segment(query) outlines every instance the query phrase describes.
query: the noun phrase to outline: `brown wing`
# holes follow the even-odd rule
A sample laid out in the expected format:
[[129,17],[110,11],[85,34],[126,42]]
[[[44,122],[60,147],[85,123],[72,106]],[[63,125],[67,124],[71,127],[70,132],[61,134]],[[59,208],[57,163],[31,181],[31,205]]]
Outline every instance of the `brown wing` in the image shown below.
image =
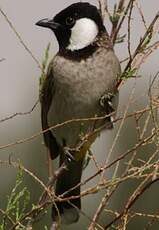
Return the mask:
[[[52,64],[50,64],[48,68],[48,71],[46,76],[44,80],[43,79],[42,88],[40,94],[41,110],[41,114],[42,130],[45,130],[49,128],[47,117],[48,115],[49,109],[51,105],[53,99],[54,89],[54,79],[53,75]],[[43,134],[44,140],[46,146],[49,150],[51,158],[52,159],[54,159],[59,155],[60,147],[55,138],[50,130]]]

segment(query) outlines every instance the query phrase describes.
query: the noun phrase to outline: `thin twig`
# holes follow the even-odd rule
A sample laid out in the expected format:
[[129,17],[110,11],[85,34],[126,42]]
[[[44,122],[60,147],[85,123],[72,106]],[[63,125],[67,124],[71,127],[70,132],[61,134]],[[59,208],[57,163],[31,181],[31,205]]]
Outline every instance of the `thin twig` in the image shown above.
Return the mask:
[[0,213],[4,216],[6,217],[4,218],[7,218],[11,224],[14,224],[14,220],[8,215],[8,213],[1,209],[0,208]]
[[107,4],[107,0],[98,0],[100,13],[102,17],[103,21],[104,21],[106,13],[107,7],[108,9]]
[[[114,12],[113,17],[116,17],[114,18],[116,19],[111,21],[112,25],[112,28],[110,36],[113,42],[113,39],[117,40],[116,39],[116,38],[113,38],[115,35],[116,30],[120,19],[123,11],[124,9],[125,0],[120,0],[120,1],[117,8],[116,10],[116,4],[114,7]],[[117,37],[117,35],[115,36]]]
[[150,188],[153,184],[159,181],[159,177],[157,178],[156,179],[149,182],[143,187],[142,187],[138,190],[134,192],[132,196],[128,201],[125,207],[124,206],[124,210],[115,218],[108,224],[104,227],[105,230],[108,229],[116,222],[120,219],[121,219],[124,214],[128,212],[128,211],[134,204],[143,194],[146,190]]
[[37,106],[39,102],[39,99],[38,99],[30,110],[26,112],[18,112],[4,118],[0,120],[0,123],[7,121],[14,118],[18,116],[22,116],[31,114]]
[[155,132],[151,134],[151,135],[137,143],[137,144],[130,149],[124,153],[118,156],[117,158],[107,165],[104,165],[106,166],[102,168],[102,167],[95,173],[91,176],[85,180],[79,183],[75,186],[73,187],[69,190],[62,194],[61,197],[65,196],[67,193],[79,187],[80,186],[82,186],[86,184],[94,178],[100,174],[108,169],[109,169],[115,164],[119,161],[123,160],[126,157],[131,153],[133,152],[140,147],[146,143],[150,143],[148,142],[153,139],[156,134]]
[[[113,44],[115,43],[116,39],[120,29],[121,29],[121,27],[125,19],[129,9],[131,5],[131,2],[134,0],[129,0],[129,1],[125,10],[124,10],[122,18],[121,18],[119,22],[118,20],[118,23],[114,30],[112,31],[111,36],[111,40]],[[124,0],[123,3],[125,2]]]
[[[0,148],[0,150],[12,147],[26,142],[31,141],[36,138],[40,136],[44,133],[48,132],[50,130],[54,130],[61,127],[66,125],[69,124],[77,122],[84,122],[95,121],[102,120],[110,116],[110,115],[111,114],[100,117],[86,118],[72,119],[61,123],[50,127],[47,129],[34,134],[32,136],[22,139],[20,139],[16,141],[5,145],[1,145]],[[146,112],[150,110],[151,109],[147,108],[142,110],[132,113],[129,114],[125,117],[128,118],[132,117],[137,114],[141,114]],[[123,119],[123,117],[119,117],[119,118],[114,119],[113,123],[115,123]],[[158,107],[159,107],[159,105],[157,105],[154,109]],[[101,128],[100,130],[97,131],[101,131]],[[104,128],[103,126],[102,129]],[[113,113],[112,114],[113,116]]]
[[134,4],[133,6],[134,0],[132,0],[130,6],[128,17],[128,48],[129,58],[130,62],[132,62],[131,47],[131,19],[133,8]]
[[38,67],[39,67],[41,71],[43,71],[42,67],[38,60],[34,55],[30,49],[28,47],[21,37],[20,35],[15,28],[15,27],[11,21],[8,17],[7,15],[1,7],[0,8],[0,12],[3,16],[6,21],[9,25],[12,30],[18,39],[19,41],[27,52],[29,53],[32,58],[36,63]]
[[147,26],[145,18],[141,8],[139,5],[139,2],[136,0],[135,0],[135,4],[138,10],[142,20],[144,26],[147,31]]

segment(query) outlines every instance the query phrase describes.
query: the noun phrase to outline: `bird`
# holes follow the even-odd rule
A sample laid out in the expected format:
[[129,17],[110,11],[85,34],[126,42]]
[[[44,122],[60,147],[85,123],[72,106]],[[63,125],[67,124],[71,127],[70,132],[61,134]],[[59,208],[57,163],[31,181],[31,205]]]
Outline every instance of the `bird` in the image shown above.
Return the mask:
[[[69,157],[69,162],[67,166],[67,170],[61,175],[57,179],[55,191],[56,197],[65,193],[64,198],[75,196],[78,197],[69,201],[56,201],[52,208],[52,218],[55,224],[60,215],[62,224],[71,224],[77,222],[80,216],[81,203],[80,192],[80,186],[75,186],[80,183],[81,179],[83,166],[86,154],[98,135],[94,135],[84,144],[80,150],[73,154],[69,149],[75,149],[78,144],[86,135],[103,126],[107,129],[113,128],[113,112],[115,115],[117,108],[119,95],[117,87],[117,82],[121,72],[120,63],[114,52],[113,46],[107,31],[105,27],[100,13],[97,7],[87,2],[77,2],[70,5],[58,13],[51,19],[46,18],[37,22],[36,25],[50,29],[54,34],[58,42],[59,48],[57,53],[50,62],[42,87],[40,95],[41,109],[41,114],[42,130],[47,130],[43,135],[45,144],[48,149],[52,160],[59,156],[59,163],[60,167]],[[80,122],[71,122],[61,126],[53,130],[48,130],[49,127],[74,119],[87,119]],[[96,118],[105,116],[105,118],[93,121],[86,118]]]

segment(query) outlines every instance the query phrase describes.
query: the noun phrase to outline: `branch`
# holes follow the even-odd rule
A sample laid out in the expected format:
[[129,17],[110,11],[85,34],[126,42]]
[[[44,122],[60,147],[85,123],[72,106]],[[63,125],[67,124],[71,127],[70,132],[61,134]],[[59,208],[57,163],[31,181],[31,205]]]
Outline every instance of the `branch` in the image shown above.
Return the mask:
[[7,121],[16,117],[17,116],[22,116],[31,114],[37,106],[39,102],[39,99],[38,99],[30,110],[26,112],[18,112],[11,115],[0,120],[0,123]]
[[[0,150],[9,148],[26,142],[31,141],[36,138],[43,134],[44,133],[48,132],[50,130],[54,130],[61,127],[66,125],[69,124],[76,122],[82,122],[97,121],[102,120],[114,114],[115,113],[111,113],[111,114],[100,117],[86,118],[72,119],[56,125],[52,126],[47,129],[34,134],[32,136],[22,139],[16,141],[5,145],[1,145],[0,148]],[[142,114],[148,111],[150,111],[150,108],[148,108],[132,113],[128,114],[125,118],[129,118],[139,114]],[[123,119],[123,117],[119,117],[115,119],[114,119],[113,123],[115,123]],[[158,104],[153,108],[155,109],[159,107],[159,104]],[[102,130],[102,129],[106,127],[104,126],[99,129],[98,132]]]
[[[116,20],[118,21],[114,22],[115,24],[115,26],[114,24],[112,28],[111,37],[110,35],[112,43],[115,44],[115,42],[117,38],[119,31],[120,30],[123,23],[125,19],[131,5],[131,2],[135,0],[129,0],[128,4],[125,10],[123,11],[125,1],[123,0],[121,0],[119,3],[119,4],[116,14],[117,12],[117,18]],[[122,12],[123,14],[122,19],[120,15],[121,15]]]
[[159,177],[147,183],[146,185],[136,192],[136,194],[134,193],[130,199],[128,201],[123,211],[115,218],[108,224],[104,227],[105,230],[109,228],[116,222],[124,216],[134,204],[144,193],[147,189],[148,189],[155,183],[159,181]]
[[107,0],[98,0],[100,13],[102,17],[103,21],[104,21],[107,10],[108,6],[107,8]]
[[42,67],[37,58],[36,58],[32,52],[28,47],[21,37],[20,35],[15,28],[15,27],[11,21],[8,17],[6,13],[3,11],[1,7],[0,8],[0,12],[10,27],[18,39],[19,41],[27,52],[29,53],[32,58],[36,63],[38,67],[39,67],[41,71],[43,71]]
[[[132,64],[137,55],[143,52],[144,48],[145,49],[147,45],[147,43],[149,43],[152,36],[153,30],[155,24],[159,18],[159,11],[155,16],[151,23],[150,24],[147,30],[140,41],[136,49],[135,50],[133,55],[131,55],[131,60],[130,58],[122,74],[121,78],[118,82],[117,87],[118,88],[123,80],[124,74],[130,69],[131,69]],[[130,4],[129,9],[131,5],[131,4]],[[148,41],[146,40],[147,38],[148,40]],[[131,1],[129,2],[131,3]]]

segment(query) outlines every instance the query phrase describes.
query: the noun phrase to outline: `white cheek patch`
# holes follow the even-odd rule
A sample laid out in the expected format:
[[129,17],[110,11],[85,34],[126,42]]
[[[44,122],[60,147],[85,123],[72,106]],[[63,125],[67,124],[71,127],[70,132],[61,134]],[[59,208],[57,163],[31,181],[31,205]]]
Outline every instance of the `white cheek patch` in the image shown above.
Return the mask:
[[75,24],[71,30],[70,44],[68,45],[67,49],[72,50],[70,51],[78,50],[82,49],[90,45],[95,39],[98,34],[98,28],[95,22],[92,20],[88,18],[82,18],[78,20],[77,20]]

